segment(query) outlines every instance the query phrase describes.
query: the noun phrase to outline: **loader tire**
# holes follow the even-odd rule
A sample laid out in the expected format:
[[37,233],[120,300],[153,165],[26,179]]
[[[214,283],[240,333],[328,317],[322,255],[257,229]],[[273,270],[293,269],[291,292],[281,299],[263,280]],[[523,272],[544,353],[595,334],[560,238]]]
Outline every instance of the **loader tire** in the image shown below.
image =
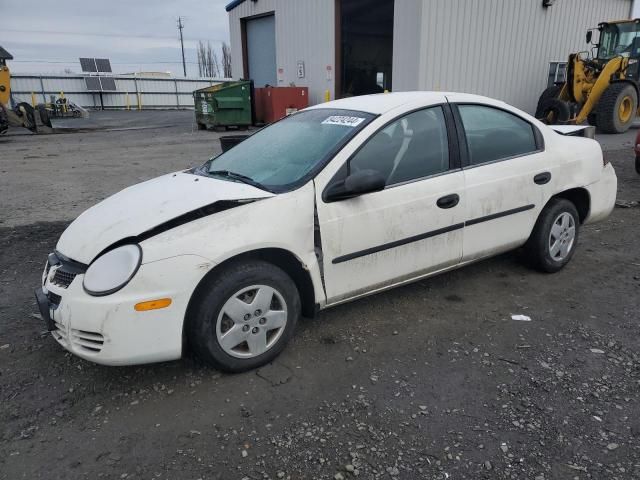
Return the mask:
[[546,124],[565,124],[571,119],[571,111],[570,106],[568,103],[557,98],[547,98],[540,103],[539,110],[536,115],[536,118]]
[[560,93],[563,87],[555,85],[550,87],[549,87],[543,91],[539,98],[536,110],[536,118],[543,116],[538,114],[541,113],[541,106],[543,102],[551,98],[557,98]]
[[627,83],[612,83],[605,91],[600,99],[597,111],[597,127],[601,132],[614,134],[626,132],[632,124],[635,118],[638,105],[638,95],[636,89],[631,85]]
[[590,126],[597,127],[597,114],[595,113],[590,113],[587,118],[587,120]]

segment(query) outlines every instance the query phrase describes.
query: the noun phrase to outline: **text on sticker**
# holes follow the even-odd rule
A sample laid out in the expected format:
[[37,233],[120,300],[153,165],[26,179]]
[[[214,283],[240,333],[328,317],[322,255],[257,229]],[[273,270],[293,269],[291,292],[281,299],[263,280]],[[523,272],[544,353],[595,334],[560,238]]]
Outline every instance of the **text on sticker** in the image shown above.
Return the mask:
[[365,119],[365,118],[350,116],[331,116],[322,122],[322,124],[331,125],[337,125],[351,127],[355,127],[362,123]]

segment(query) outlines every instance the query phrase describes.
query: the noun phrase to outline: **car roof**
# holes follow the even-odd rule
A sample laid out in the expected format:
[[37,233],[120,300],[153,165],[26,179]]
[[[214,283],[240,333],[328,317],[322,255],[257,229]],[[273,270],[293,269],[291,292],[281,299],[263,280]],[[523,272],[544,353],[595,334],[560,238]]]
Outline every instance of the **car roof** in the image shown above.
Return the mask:
[[[328,108],[361,111],[376,114],[382,114],[408,103],[414,103],[426,105],[440,103],[444,101],[446,96],[453,95],[459,96],[461,94],[456,94],[452,92],[426,91],[414,91],[412,92],[398,92],[356,96],[328,102],[315,105],[309,109],[319,109]],[[486,97],[469,94],[464,94],[465,99],[471,100],[473,99],[483,103],[492,103],[496,101]]]

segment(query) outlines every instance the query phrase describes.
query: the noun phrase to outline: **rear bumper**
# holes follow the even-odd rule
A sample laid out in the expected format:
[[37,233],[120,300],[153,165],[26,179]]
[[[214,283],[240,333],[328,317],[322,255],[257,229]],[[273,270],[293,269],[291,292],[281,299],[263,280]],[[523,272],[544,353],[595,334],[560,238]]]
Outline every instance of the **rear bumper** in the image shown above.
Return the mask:
[[589,214],[584,223],[587,224],[603,220],[609,216],[615,205],[617,190],[617,178],[613,167],[610,163],[604,166],[601,179],[585,187],[589,193],[591,201]]

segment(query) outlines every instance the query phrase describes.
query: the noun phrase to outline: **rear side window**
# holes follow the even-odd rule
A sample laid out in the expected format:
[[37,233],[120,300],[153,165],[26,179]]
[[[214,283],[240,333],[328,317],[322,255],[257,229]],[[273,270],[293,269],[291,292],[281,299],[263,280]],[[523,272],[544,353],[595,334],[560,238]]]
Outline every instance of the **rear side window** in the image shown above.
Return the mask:
[[476,165],[534,152],[538,150],[534,133],[533,126],[519,117],[503,110],[481,105],[459,105],[458,107],[466,135],[470,165]]

